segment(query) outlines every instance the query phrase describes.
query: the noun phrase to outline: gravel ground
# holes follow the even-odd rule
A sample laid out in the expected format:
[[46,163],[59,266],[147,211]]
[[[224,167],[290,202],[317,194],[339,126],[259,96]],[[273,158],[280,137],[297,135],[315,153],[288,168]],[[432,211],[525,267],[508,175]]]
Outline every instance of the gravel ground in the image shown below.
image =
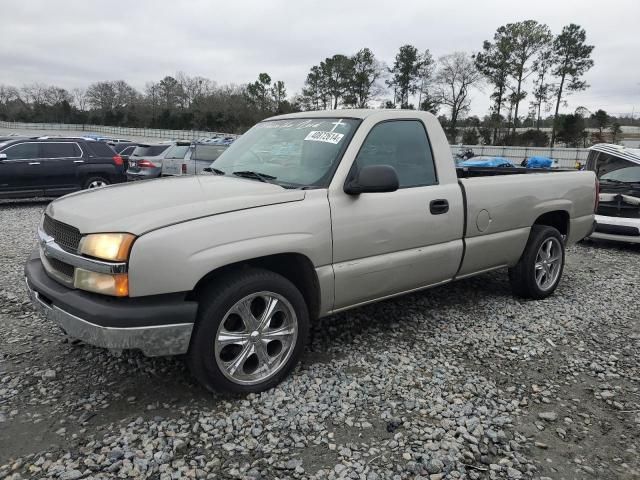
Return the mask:
[[0,205],[0,460],[0,478],[154,478],[316,478],[405,479],[482,478],[623,479],[640,478],[640,338],[639,309],[640,247],[590,243],[569,248],[564,278],[556,294],[543,302],[514,300],[503,271],[333,316],[319,322],[301,365],[282,385],[266,393],[241,397],[211,395],[193,382],[181,358],[148,359],[134,352],[115,353],[69,341],[32,311],[25,292],[21,265],[32,247],[36,225],[45,204],[41,202],[13,202]]

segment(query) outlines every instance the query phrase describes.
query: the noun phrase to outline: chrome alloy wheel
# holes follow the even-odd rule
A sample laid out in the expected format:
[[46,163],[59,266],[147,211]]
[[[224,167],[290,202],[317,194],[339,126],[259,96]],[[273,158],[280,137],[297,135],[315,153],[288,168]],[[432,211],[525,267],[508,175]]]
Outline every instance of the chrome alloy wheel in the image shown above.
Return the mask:
[[222,373],[233,382],[241,384],[254,384],[262,382],[272,377],[287,363],[295,347],[298,334],[298,324],[296,314],[290,302],[280,295],[272,292],[263,291],[246,296],[233,305],[225,315],[217,330],[214,348],[215,360]]
[[543,241],[536,255],[535,270],[535,278],[537,286],[544,291],[550,289],[556,282],[560,274],[562,263],[562,247],[558,239],[552,237]]
[[98,188],[103,187],[108,185],[108,183],[106,181],[102,180],[95,180],[91,182],[90,182],[87,188],[90,189]]

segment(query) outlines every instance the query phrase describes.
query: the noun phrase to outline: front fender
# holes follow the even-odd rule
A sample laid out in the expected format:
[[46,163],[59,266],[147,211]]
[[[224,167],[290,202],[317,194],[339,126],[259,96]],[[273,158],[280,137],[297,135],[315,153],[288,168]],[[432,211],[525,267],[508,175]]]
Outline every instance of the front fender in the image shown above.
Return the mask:
[[326,192],[317,191],[306,197],[304,201],[260,207],[232,212],[175,224],[142,235],[133,245],[129,263],[129,288],[131,297],[190,291],[194,288],[198,281],[210,272],[226,265],[264,256],[285,253],[298,253],[307,257],[316,268],[331,264],[332,250],[329,208]]

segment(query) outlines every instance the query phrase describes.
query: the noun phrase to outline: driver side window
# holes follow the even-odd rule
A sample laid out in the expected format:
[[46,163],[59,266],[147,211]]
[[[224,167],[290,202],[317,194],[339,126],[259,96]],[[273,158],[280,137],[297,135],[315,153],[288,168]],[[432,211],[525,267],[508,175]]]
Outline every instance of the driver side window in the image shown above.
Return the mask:
[[355,160],[355,165],[359,168],[370,165],[388,165],[393,167],[398,174],[400,188],[433,185],[438,183],[433,158],[425,129],[421,121],[413,120],[397,120],[379,123],[372,128],[364,142]]

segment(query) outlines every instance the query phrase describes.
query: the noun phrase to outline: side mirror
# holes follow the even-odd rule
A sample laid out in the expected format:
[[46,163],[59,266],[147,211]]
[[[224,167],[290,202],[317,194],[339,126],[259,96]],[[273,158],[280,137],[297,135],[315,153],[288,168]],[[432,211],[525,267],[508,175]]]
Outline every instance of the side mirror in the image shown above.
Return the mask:
[[3,160],[7,159],[7,155],[4,153],[0,153],[0,162],[4,161]]
[[354,179],[348,181],[344,188],[345,193],[352,195],[358,195],[362,193],[373,193],[392,192],[398,190],[399,186],[399,180],[396,171],[392,166],[386,165],[370,165],[359,169]]

